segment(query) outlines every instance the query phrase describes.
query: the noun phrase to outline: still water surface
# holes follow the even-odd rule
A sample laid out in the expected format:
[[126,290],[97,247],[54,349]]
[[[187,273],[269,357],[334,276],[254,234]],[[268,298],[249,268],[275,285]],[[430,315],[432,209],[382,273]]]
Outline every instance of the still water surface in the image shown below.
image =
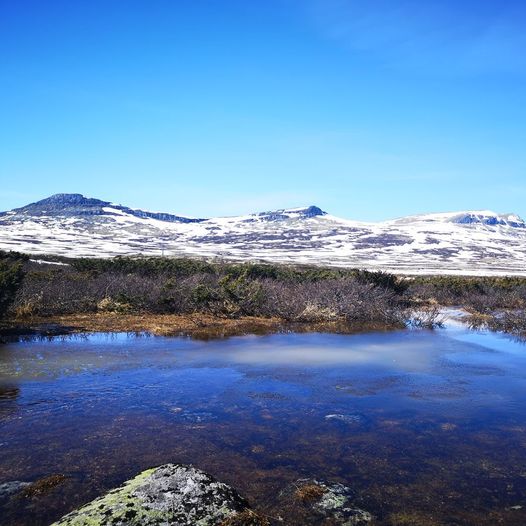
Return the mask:
[[299,478],[309,477],[343,483],[355,490],[356,505],[373,513],[377,524],[459,525],[464,524],[526,524],[526,346],[496,334],[470,331],[456,324],[437,331],[406,331],[347,335],[325,334],[284,334],[240,337],[205,342],[181,338],[100,335],[0,345],[0,481],[34,481],[53,474],[65,474],[66,481],[40,496],[0,498],[0,524],[45,526],[72,509],[123,482],[145,468],[169,462],[192,463],[237,488],[258,509],[276,518],[280,513],[279,492]]

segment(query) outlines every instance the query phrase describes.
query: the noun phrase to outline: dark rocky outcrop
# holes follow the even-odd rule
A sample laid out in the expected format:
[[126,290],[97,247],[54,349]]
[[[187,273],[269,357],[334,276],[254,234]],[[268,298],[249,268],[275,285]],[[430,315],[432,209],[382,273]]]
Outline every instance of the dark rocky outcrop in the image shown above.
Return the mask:
[[317,206],[311,206],[301,209],[286,209],[264,212],[257,214],[258,219],[266,221],[281,221],[296,217],[297,218],[306,219],[318,216],[326,215],[326,213]]
[[[190,223],[201,223],[208,219],[183,217],[173,214],[140,210],[94,198],[89,198],[77,193],[60,193],[16,209],[9,212],[0,212],[0,216],[8,216],[12,218],[21,217],[40,217],[44,216],[71,217],[79,217],[109,215],[117,215],[121,212],[140,218],[149,218],[167,222]],[[310,206],[303,209],[286,209],[253,214],[253,218],[245,220],[249,222],[258,219],[266,221],[276,221],[285,220],[293,217],[305,219],[318,216],[326,215],[326,212],[315,206]]]
[[46,216],[77,217],[107,215],[116,215],[115,213],[104,209],[110,208],[114,210],[126,213],[136,217],[145,218],[150,218],[168,222],[193,223],[205,221],[204,219],[188,218],[172,214],[145,211],[137,209],[133,209],[125,206],[93,198],[88,198],[80,194],[56,194],[47,198],[14,210],[9,213],[4,212],[2,215],[11,214],[15,216],[24,216],[37,217]]
[[479,224],[490,226],[506,226],[514,228],[526,228],[526,222],[515,214],[494,214],[471,212],[466,213],[459,214],[450,220],[454,223],[466,225]]

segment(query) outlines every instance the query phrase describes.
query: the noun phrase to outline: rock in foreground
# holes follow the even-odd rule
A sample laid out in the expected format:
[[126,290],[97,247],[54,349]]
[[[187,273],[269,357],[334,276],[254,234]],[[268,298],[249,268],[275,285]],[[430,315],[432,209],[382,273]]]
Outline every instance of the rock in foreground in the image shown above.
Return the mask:
[[281,493],[284,509],[296,518],[301,518],[304,525],[325,524],[344,526],[368,526],[374,519],[370,513],[355,506],[352,489],[342,484],[327,482],[314,479],[301,479],[292,484]]
[[150,526],[187,526],[199,526],[218,525],[240,512],[248,509],[248,503],[231,487],[215,480],[212,476],[192,467],[178,464],[169,464],[147,470],[125,483],[122,487],[115,489],[77,510],[66,515],[52,526],[111,526],[129,526],[133,525]]

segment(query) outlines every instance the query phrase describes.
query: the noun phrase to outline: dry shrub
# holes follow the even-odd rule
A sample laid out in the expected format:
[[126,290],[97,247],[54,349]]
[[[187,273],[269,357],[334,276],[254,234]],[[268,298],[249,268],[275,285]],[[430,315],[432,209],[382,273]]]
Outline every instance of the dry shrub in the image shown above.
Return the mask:
[[521,309],[517,310],[491,313],[493,314],[486,316],[487,321],[486,323],[489,328],[493,330],[506,332],[514,335],[522,339],[526,339],[526,309]]
[[39,308],[39,298],[29,299],[25,299],[14,306],[13,309],[14,315],[16,319],[27,319],[32,317],[38,314]]
[[318,305],[320,304],[307,303],[303,311],[298,316],[298,321],[313,322],[326,322],[337,321],[340,317],[335,309],[332,309],[329,307]]
[[112,298],[103,298],[97,305],[97,310],[101,312],[111,312],[116,313],[125,314],[133,312],[133,307],[130,303],[116,300]]
[[300,501],[304,503],[308,503],[319,500],[325,493],[325,489],[321,486],[316,484],[305,484],[296,490],[294,494],[295,499]]
[[30,497],[43,495],[47,493],[53,489],[57,486],[61,484],[66,480],[66,476],[62,474],[56,474],[41,479],[33,483],[22,491],[21,496],[26,497]]
[[[384,276],[373,276],[375,281],[367,274],[342,274],[326,269],[306,270],[231,264],[216,264],[204,272],[198,264],[195,270],[190,266],[184,273],[172,274],[162,261],[156,262],[162,270],[154,272],[131,271],[126,265],[119,270],[118,261],[113,264],[103,262],[101,268],[82,270],[71,267],[47,270],[33,270],[27,273],[15,301],[13,312],[23,316],[51,316],[97,312],[171,314],[207,313],[217,317],[236,318],[250,316],[270,318],[274,317],[293,322],[347,322],[351,324],[370,323],[401,326],[406,320],[406,299],[398,293]],[[80,268],[84,269],[88,262],[84,262]],[[134,264],[140,269],[139,261]]]
[[408,316],[410,325],[416,328],[427,329],[433,329],[444,326],[444,317],[439,307],[435,305],[430,307],[411,311]]

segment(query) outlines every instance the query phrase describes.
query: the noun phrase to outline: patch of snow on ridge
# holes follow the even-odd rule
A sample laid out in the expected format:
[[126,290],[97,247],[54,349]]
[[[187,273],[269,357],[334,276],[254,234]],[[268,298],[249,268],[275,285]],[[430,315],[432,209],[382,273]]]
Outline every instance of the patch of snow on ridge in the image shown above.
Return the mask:
[[526,224],[524,222],[518,215],[512,214],[498,214],[488,211],[486,212],[471,212],[456,214],[451,220],[452,222],[460,224],[482,224],[492,226],[509,226],[515,228],[526,228]]
[[489,210],[481,210],[479,211],[468,211],[441,213],[424,214],[404,217],[389,221],[387,223],[401,224],[426,223],[434,223],[447,222],[462,225],[472,225],[479,224],[489,226],[507,226],[515,228],[526,228],[526,224],[522,218],[516,214],[499,214]]
[[31,254],[54,254],[67,256],[108,257],[119,255],[150,255],[191,256],[248,261],[265,261],[283,263],[356,267],[412,274],[483,274],[496,275],[515,274],[526,275],[526,228],[521,218],[514,214],[497,214],[491,211],[471,211],[425,214],[376,223],[347,220],[333,216],[314,206],[292,208],[239,216],[192,220],[169,214],[145,212],[93,199],[60,195],[50,203],[45,200],[11,212],[0,214],[0,249],[21,251]]

